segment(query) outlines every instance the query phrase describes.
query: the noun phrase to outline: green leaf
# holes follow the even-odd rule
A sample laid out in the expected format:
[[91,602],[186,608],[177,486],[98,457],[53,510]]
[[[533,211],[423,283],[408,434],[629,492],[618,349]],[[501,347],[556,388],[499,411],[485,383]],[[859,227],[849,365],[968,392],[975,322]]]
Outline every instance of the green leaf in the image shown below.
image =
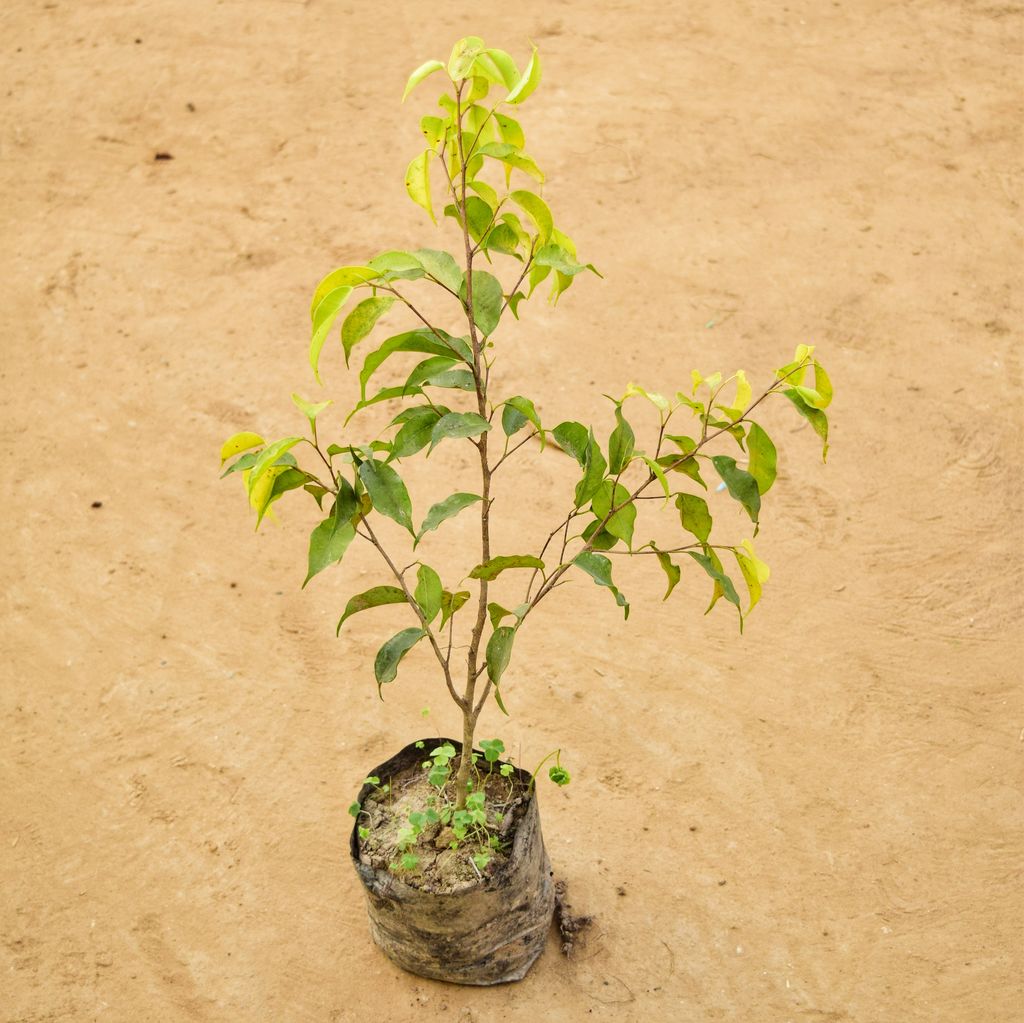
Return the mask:
[[339,527],[351,522],[359,511],[359,499],[353,487],[344,477],[339,475],[338,483],[339,487],[333,513]]
[[435,356],[418,364],[406,381],[406,388],[410,390],[419,390],[419,384],[468,390],[475,390],[475,378],[470,370],[459,368],[461,362],[453,357]]
[[505,749],[504,743],[499,739],[493,739],[491,740],[481,740],[479,744],[481,750],[483,751],[486,762],[492,764],[497,762]]
[[491,424],[476,413],[456,413],[452,412],[442,417],[434,426],[432,430],[430,448],[431,452],[443,439],[475,437],[491,429]]
[[762,495],[770,489],[776,479],[777,471],[777,454],[775,446],[765,431],[757,423],[750,423],[747,439],[747,447],[749,455],[748,471],[753,476]]
[[349,545],[355,536],[355,529],[347,523],[339,526],[333,514],[318,525],[311,533],[308,556],[308,573],[302,585],[303,589],[313,577],[326,568],[342,559]]
[[755,555],[751,541],[745,539],[740,548],[734,548],[733,552],[747,586],[750,598],[750,602],[746,614],[748,615],[760,599],[763,585],[770,576],[770,571],[767,565]]
[[701,554],[691,551],[685,552],[701,566],[709,577],[713,579],[715,584],[711,601],[705,613],[710,612],[720,597],[725,596],[727,600],[740,610],[740,601],[731,579],[725,574],[720,560],[714,550],[708,547],[705,554]]
[[757,525],[760,507],[760,492],[756,481],[750,473],[737,467],[735,460],[730,457],[718,455],[711,459],[717,471],[726,485],[731,496],[742,504],[752,521]]
[[349,313],[343,323],[341,334],[346,366],[348,366],[350,354],[355,345],[369,335],[379,318],[389,310],[396,300],[393,296],[375,296],[363,300]]
[[527,214],[537,227],[538,233],[538,245],[542,247],[547,244],[551,236],[553,228],[553,219],[549,208],[542,198],[527,190],[514,190],[509,195],[509,199],[515,203]]
[[283,472],[275,476],[268,505],[285,493],[305,485],[310,477],[304,472],[296,468],[285,467]]
[[683,528],[694,535],[702,543],[707,543],[713,523],[706,501],[699,496],[686,493],[679,493],[676,498],[676,506],[679,511]]
[[424,409],[417,409],[415,417],[410,417],[402,426],[393,440],[391,454],[388,460],[405,458],[418,452],[429,444],[433,428],[440,418],[438,412],[434,409],[428,407]]
[[621,484],[614,484],[610,479],[604,481],[592,498],[592,510],[599,520],[604,520],[614,506],[623,506],[610,517],[603,527],[606,532],[624,542],[631,548],[635,521],[637,514],[635,503],[629,501],[630,494],[626,487]]
[[337,317],[352,291],[352,287],[341,287],[328,294],[318,306],[315,312],[309,354],[310,363],[318,383],[322,383],[318,366],[324,343]]
[[[466,226],[471,238],[476,242],[480,242],[492,224],[494,212],[485,200],[477,196],[472,195],[467,197],[466,204],[467,221]],[[452,204],[447,204],[444,209],[444,215],[456,220],[461,228],[463,221],[460,208]]]
[[[490,335],[498,325],[504,300],[501,284],[493,275],[485,271],[474,270],[472,274],[472,300],[474,321],[485,337]],[[464,303],[468,303],[468,290],[464,282],[459,294]]]
[[488,232],[480,245],[488,252],[495,252],[518,257],[518,249],[520,242],[516,233],[508,224],[503,222],[496,225]]
[[372,405],[388,400],[392,400],[396,398],[406,398],[423,394],[422,390],[418,387],[395,386],[384,388],[371,397],[358,402],[346,417],[345,426],[361,410]]
[[609,448],[608,470],[613,475],[618,475],[626,468],[633,454],[635,439],[634,432],[622,414],[621,406],[616,406],[615,415],[617,424],[610,437]]
[[388,281],[399,279],[406,280],[414,280],[422,278],[425,273],[423,266],[415,256],[408,252],[397,250],[388,250],[371,259],[368,265],[375,270],[379,271],[383,280]]
[[408,628],[398,633],[383,644],[376,655],[374,666],[375,675],[378,686],[378,693],[381,694],[381,686],[393,681],[397,675],[398,666],[408,651],[421,639],[427,634],[423,628]]
[[582,479],[577,485],[575,495],[575,507],[582,507],[587,501],[591,499],[601,485],[605,477],[607,469],[607,464],[591,429],[588,434],[588,444],[584,467],[584,475]]
[[360,382],[361,400],[365,401],[367,384],[378,368],[396,352],[418,352],[431,355],[440,355],[460,357],[472,366],[472,355],[465,343],[460,339],[451,337],[442,331],[435,332],[425,329],[419,329],[401,334],[388,339],[377,349],[366,357],[360,372]]
[[436,218],[433,209],[430,187],[429,166],[429,159],[433,154],[432,150],[428,149],[412,159],[407,169],[405,177],[405,184],[407,192],[412,200],[426,211],[435,224]]
[[298,437],[288,437],[280,440],[266,447],[259,455],[250,472],[247,483],[249,493],[251,494],[265,472],[274,465],[281,456],[299,443],[303,442],[304,438]]
[[412,253],[423,267],[427,274],[439,283],[458,294],[462,286],[464,275],[453,256],[445,251],[426,249],[420,249]]
[[675,564],[667,553],[658,550],[657,555],[659,563],[666,575],[668,582],[668,587],[663,600],[667,600],[680,580],[681,576],[681,569]]
[[221,465],[234,455],[252,448],[262,446],[265,442],[263,438],[253,432],[241,432],[234,435],[224,442],[220,453]]
[[441,608],[441,620],[438,629],[442,631],[450,617],[455,613],[468,601],[471,595],[469,591],[462,590],[455,593],[444,591],[442,595]]
[[483,200],[491,212],[491,216],[493,219],[493,213],[499,205],[500,200],[495,189],[487,183],[481,180],[475,180],[467,182],[468,187],[475,191],[479,197]]
[[497,556],[482,564],[476,566],[469,574],[469,578],[492,581],[505,570],[511,568],[530,568],[543,570],[545,564],[538,557],[527,555]]
[[538,183],[543,184],[545,180],[545,175],[533,159],[520,151],[514,146],[506,142],[492,143],[479,147],[475,153],[481,157],[489,157],[504,163],[509,170],[516,169],[523,171],[535,179]]
[[454,356],[441,355],[428,358],[417,365],[410,374],[406,381],[406,387],[418,386],[428,381],[439,372],[447,371],[460,364]]
[[600,519],[594,519],[583,530],[582,537],[591,549],[601,551],[611,550],[620,542],[619,538],[613,535],[603,528],[598,532],[598,528],[601,524]]
[[367,460],[360,464],[358,470],[359,476],[371,499],[375,510],[388,517],[413,534],[411,501],[406,487],[397,473],[391,466],[376,460]]
[[406,599],[404,592],[399,587],[389,586],[376,586],[349,599],[337,626],[336,635],[340,634],[340,630],[345,621],[353,615],[362,611],[380,606],[405,603]]
[[511,437],[521,429],[528,421],[525,415],[524,415],[512,406],[506,404],[502,412],[502,428],[507,437]]
[[420,564],[417,574],[417,584],[414,594],[414,598],[422,611],[428,624],[434,620],[440,611],[443,589],[441,581],[436,571],[428,565]]
[[527,66],[516,85],[507,95],[506,102],[514,105],[522,102],[534,92],[541,80],[541,67],[537,48],[534,46]]
[[427,77],[437,71],[443,69],[445,65],[441,61],[435,60],[431,60],[426,62],[419,67],[410,75],[404,90],[402,98],[402,103],[417,85]]
[[582,469],[586,464],[589,441],[587,428],[578,422],[567,421],[556,426],[552,433],[553,438],[562,450],[576,459]]
[[316,323],[317,313],[321,304],[327,296],[336,290],[346,287],[353,288],[357,286],[371,282],[380,277],[380,273],[367,266],[346,266],[333,270],[321,280],[314,292],[310,308],[311,319]]
[[505,608],[495,602],[489,602],[487,605],[488,614],[492,629],[496,629],[504,617],[512,616],[512,611]]
[[502,426],[506,436],[511,436],[519,430],[528,421],[534,426],[539,437],[542,450],[545,444],[544,433],[534,403],[529,399],[522,396],[513,396],[503,402]]
[[824,462],[827,458],[828,448],[828,434],[829,430],[827,417],[824,412],[807,404],[796,389],[790,388],[782,392],[790,400],[801,416],[807,419],[823,442],[822,456]]
[[308,483],[302,488],[315,499],[321,511],[323,510],[322,502],[324,497],[330,492],[327,489],[316,484]]
[[486,651],[487,674],[489,679],[497,686],[509,663],[516,629],[507,625],[494,630],[487,644]]
[[252,468],[259,457],[260,452],[249,452],[230,465],[220,476],[223,478],[230,474]]
[[701,476],[699,470],[699,466],[695,457],[684,457],[680,455],[667,455],[657,459],[659,465],[668,470],[682,473],[707,490],[707,485]]
[[556,270],[560,273],[570,277],[575,276],[588,268],[576,262],[561,246],[554,244],[546,244],[536,254],[534,258],[535,265],[547,267]]
[[624,617],[628,619],[629,613],[629,604],[625,597],[615,586],[612,581],[610,560],[603,555],[585,551],[576,556],[573,563],[589,575],[599,585],[609,588],[615,599],[617,604],[624,609]]
[[444,521],[455,516],[464,509],[483,499],[479,496],[474,494],[458,492],[451,495],[442,501],[435,504],[430,508],[416,537],[415,543],[417,544],[426,532],[436,530]]

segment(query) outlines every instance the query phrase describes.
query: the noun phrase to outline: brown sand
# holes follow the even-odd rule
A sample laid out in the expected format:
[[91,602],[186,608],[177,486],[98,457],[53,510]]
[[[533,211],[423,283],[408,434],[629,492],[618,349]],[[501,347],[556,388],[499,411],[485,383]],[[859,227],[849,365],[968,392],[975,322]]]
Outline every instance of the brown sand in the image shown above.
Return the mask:
[[[1021,1010],[1021,656],[1020,5],[953,2],[496,3],[469,19],[463,5],[261,2],[11,2],[4,6],[0,170],[6,235],[0,266],[7,491],[0,792],[0,1021],[701,1021],[1004,1021]],[[588,944],[568,962],[551,948],[522,985],[485,991],[444,987],[399,973],[370,946],[357,882],[346,859],[347,808],[366,770],[414,737],[456,727],[426,652],[411,654],[381,707],[369,661],[400,609],[363,616],[336,641],[332,630],[346,593],[385,580],[366,550],[299,592],[312,507],[286,506],[283,524],[254,535],[237,482],[216,480],[216,445],[243,427],[283,436],[299,426],[289,392],[315,393],[305,361],[308,295],[323,271],[388,248],[444,242],[406,199],[401,182],[427,98],[397,105],[406,72],[471,30],[522,55],[530,37],[542,47],[546,82],[524,112],[532,150],[549,173],[548,200],[607,280],[584,279],[554,312],[539,301],[506,336],[500,386],[536,397],[546,420],[596,419],[631,377],[663,389],[699,368],[744,366],[757,381],[800,341],[816,341],[838,387],[831,462],[821,467],[812,434],[781,406],[765,419],[785,449],[759,542],[774,577],[742,641],[726,611],[700,618],[708,587],[692,571],[667,605],[656,565],[618,568],[635,611],[625,626],[606,594],[585,581],[560,591],[520,638],[508,681],[509,721],[492,709],[482,725],[529,764],[562,745],[574,784],[541,791],[547,847],[579,910],[599,918]],[[558,462],[528,456],[500,482],[498,550],[547,531],[563,499]],[[470,515],[423,546],[442,575],[466,571]],[[427,466],[446,477],[470,461],[452,444]],[[342,407],[353,391],[335,356],[326,383]],[[448,492],[419,472],[416,509]]]

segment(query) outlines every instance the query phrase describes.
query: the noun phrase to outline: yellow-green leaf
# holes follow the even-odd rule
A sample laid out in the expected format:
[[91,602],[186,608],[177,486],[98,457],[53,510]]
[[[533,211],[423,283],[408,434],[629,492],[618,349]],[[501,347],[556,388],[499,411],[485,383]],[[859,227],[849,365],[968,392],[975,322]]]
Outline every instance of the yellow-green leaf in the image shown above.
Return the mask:
[[430,188],[429,167],[428,161],[433,152],[429,149],[415,157],[410,163],[405,176],[405,185],[410,198],[424,209],[436,224],[436,218],[433,211]]
[[480,37],[471,36],[458,40],[452,50],[447,67],[449,76],[455,81],[469,77],[477,57],[484,51],[484,43]]
[[444,68],[444,64],[437,60],[431,60],[426,62],[416,69],[410,76],[405,87],[402,98],[402,103],[406,99],[413,89],[424,79],[435,72]]
[[294,403],[310,422],[312,428],[315,424],[316,418],[323,410],[333,403],[331,400],[319,403],[312,403],[302,398],[297,394],[293,393],[291,397]]
[[351,286],[342,286],[329,293],[319,304],[314,312],[314,319],[309,354],[310,364],[318,383],[322,383],[319,371],[319,361],[325,341],[336,320],[353,289]]
[[311,318],[316,323],[318,308],[323,300],[332,292],[340,288],[346,287],[351,288],[370,283],[381,276],[380,272],[366,266],[346,266],[337,269],[325,276],[319,283],[313,294],[310,310]]
[[221,449],[221,464],[235,455],[255,447],[262,446],[265,442],[263,438],[253,432],[241,432],[234,435],[224,442]]
[[534,92],[541,80],[541,64],[536,46],[534,46],[527,66],[516,85],[507,95],[507,102],[511,104],[520,104]]
[[546,203],[538,196],[528,190],[515,190],[509,194],[509,198],[519,206],[529,216],[536,226],[538,231],[538,247],[544,246],[550,239],[553,228],[553,220],[551,212]]
[[341,335],[346,365],[347,367],[352,349],[371,332],[380,317],[388,311],[395,301],[394,296],[386,295],[369,297],[361,301],[347,316],[342,325]]
[[748,589],[750,601],[746,614],[750,613],[761,597],[763,584],[769,579],[770,573],[768,565],[756,556],[751,540],[743,540],[741,548],[734,548],[734,554]]

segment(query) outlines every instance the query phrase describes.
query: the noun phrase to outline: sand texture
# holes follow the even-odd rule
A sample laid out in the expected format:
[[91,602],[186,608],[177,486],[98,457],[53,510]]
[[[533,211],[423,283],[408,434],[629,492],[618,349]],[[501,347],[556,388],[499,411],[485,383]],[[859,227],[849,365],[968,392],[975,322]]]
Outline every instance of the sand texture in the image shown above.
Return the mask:
[[[988,2],[591,3],[419,4],[183,0],[7,2],[0,13],[0,233],[5,533],[0,550],[0,1022],[630,1023],[1004,1023],[1020,1014],[1024,712],[1021,690],[1021,4]],[[376,950],[347,850],[350,805],[368,769],[424,733],[461,734],[427,648],[413,650],[380,704],[371,670],[377,646],[409,621],[399,606],[366,613],[333,634],[347,596],[387,580],[373,550],[352,547],[343,565],[301,588],[314,505],[283,500],[281,522],[254,534],[238,479],[217,479],[220,441],[243,428],[280,438],[303,428],[289,393],[336,398],[323,427],[334,440],[358,389],[332,340],[321,393],[307,366],[309,296],[324,272],[386,250],[457,244],[407,200],[401,181],[436,89],[398,105],[408,71],[471,31],[525,59],[530,38],[541,47],[545,81],[521,113],[555,215],[606,279],[584,276],[553,310],[541,297],[499,332],[498,391],[534,397],[544,420],[612,423],[604,393],[620,394],[630,379],[665,392],[686,384],[691,369],[745,369],[756,386],[802,342],[816,343],[837,388],[828,465],[810,429],[780,402],[762,420],[782,452],[757,544],[773,575],[743,637],[724,605],[703,619],[710,585],[692,564],[669,602],[654,558],[616,561],[616,581],[634,605],[629,622],[587,578],[557,590],[522,631],[503,688],[510,719],[491,707],[480,724],[528,768],[559,746],[573,784],[539,790],[546,848],[578,911],[597,921],[567,960],[556,932],[527,980],[510,988],[462,989],[406,976]],[[524,450],[495,478],[496,551],[537,550],[572,492],[558,457]],[[449,441],[408,473],[417,517],[454,489],[472,489],[472,447]],[[420,552],[448,580],[473,566],[474,513],[466,512],[425,539]],[[711,494],[712,511],[748,535],[727,494]],[[363,419],[366,440],[388,419],[381,409]]]

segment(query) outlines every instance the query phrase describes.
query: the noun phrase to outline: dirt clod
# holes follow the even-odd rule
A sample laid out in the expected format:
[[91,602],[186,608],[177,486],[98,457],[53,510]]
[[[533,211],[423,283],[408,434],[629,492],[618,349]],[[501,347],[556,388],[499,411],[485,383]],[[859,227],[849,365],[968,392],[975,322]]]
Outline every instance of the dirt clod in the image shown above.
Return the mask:
[[[571,956],[582,934],[594,921],[593,915],[574,914],[571,905],[567,900],[568,882],[560,879],[555,881],[555,920],[562,938],[561,952],[567,957]],[[620,895],[625,893],[620,890]]]

